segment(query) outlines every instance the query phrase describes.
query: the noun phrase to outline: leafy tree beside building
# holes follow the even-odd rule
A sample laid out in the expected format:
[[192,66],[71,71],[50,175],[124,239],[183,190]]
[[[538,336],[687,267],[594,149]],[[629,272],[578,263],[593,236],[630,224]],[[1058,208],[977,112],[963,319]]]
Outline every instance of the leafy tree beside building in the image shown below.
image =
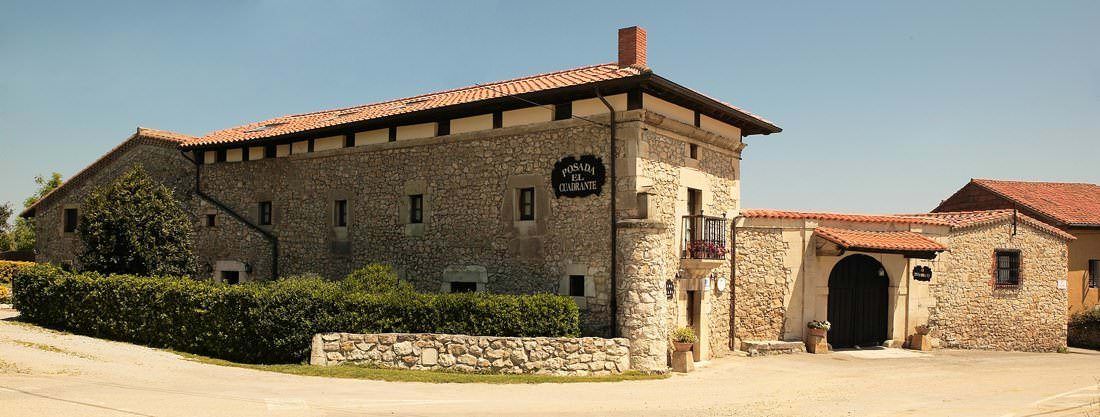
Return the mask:
[[84,269],[106,273],[149,275],[185,275],[192,272],[192,254],[191,250],[192,230],[190,220],[170,189],[152,179],[141,166],[137,165],[111,183],[93,190],[79,210],[81,214],[77,230],[85,249],[79,258]]
[[[23,251],[33,250],[35,245],[35,233],[34,220],[20,217],[16,217],[13,224],[9,225],[7,219],[16,214],[9,204],[0,205],[0,236],[0,251],[12,250]],[[29,207],[61,185],[63,181],[60,173],[54,172],[48,177],[37,175],[34,180],[38,187],[34,194],[24,200],[24,209]]]

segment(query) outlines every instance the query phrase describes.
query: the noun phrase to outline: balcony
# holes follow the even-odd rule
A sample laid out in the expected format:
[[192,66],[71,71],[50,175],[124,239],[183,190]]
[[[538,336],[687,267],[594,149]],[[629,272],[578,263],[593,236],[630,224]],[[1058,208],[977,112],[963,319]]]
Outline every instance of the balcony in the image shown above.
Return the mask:
[[716,268],[727,262],[726,255],[728,251],[726,244],[729,230],[728,221],[725,217],[721,217],[698,215],[683,216],[681,234],[683,238],[681,245],[681,268],[684,273],[684,278],[700,286],[704,279]]
[[728,232],[728,220],[724,217],[697,215],[683,216],[681,235],[683,239],[681,247],[681,259],[704,259],[723,260],[727,253],[726,240]]

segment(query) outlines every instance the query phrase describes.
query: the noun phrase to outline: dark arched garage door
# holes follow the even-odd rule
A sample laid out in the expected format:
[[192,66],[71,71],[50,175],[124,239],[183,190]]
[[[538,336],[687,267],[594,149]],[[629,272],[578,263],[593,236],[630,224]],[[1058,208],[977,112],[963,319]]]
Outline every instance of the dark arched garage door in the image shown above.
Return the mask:
[[861,346],[879,346],[886,340],[887,325],[888,287],[889,280],[882,265],[872,257],[864,255],[852,255],[843,259],[835,265],[831,272],[829,280],[828,317],[832,327],[828,334],[828,340],[834,348]]

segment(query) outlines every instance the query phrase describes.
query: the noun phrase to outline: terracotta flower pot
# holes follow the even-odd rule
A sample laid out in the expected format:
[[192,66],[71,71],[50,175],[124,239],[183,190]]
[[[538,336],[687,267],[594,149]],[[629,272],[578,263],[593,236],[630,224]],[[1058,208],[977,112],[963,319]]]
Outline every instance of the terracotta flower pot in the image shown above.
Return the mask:
[[825,338],[828,332],[824,329],[816,328],[808,328],[808,334],[811,336],[819,337],[821,338]]
[[683,352],[686,351],[691,351],[693,347],[693,343],[673,342],[674,347],[675,351]]

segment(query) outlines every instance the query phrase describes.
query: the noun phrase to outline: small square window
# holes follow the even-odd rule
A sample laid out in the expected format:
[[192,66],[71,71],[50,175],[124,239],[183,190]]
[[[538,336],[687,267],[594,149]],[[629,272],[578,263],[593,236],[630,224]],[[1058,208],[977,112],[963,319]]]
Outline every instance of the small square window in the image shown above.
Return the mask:
[[414,224],[419,224],[423,222],[423,194],[409,195],[409,223]]
[[569,296],[577,297],[581,297],[585,296],[585,275],[569,275]]
[[259,211],[259,225],[272,225],[272,203],[269,201],[259,202],[258,213]]
[[334,206],[334,225],[337,227],[347,227],[347,200],[336,200]]
[[460,293],[477,292],[477,286],[475,282],[450,282],[450,293]]
[[1088,288],[1098,288],[1100,285],[1100,259],[1090,259],[1088,263]]
[[277,154],[275,145],[265,145],[264,148],[264,158],[275,158]]
[[216,214],[206,214],[205,219],[205,223],[206,227],[215,227],[216,225]]
[[995,285],[1000,286],[1014,286],[1019,285],[1020,275],[1020,252],[1016,251],[1000,250],[995,254],[996,260]]
[[698,160],[699,158],[699,148],[697,144],[689,144],[689,157],[692,159]]
[[518,190],[519,220],[524,221],[535,220],[535,188],[523,188]]
[[64,233],[72,233],[76,231],[77,224],[78,220],[78,210],[75,208],[64,208],[63,229]]

